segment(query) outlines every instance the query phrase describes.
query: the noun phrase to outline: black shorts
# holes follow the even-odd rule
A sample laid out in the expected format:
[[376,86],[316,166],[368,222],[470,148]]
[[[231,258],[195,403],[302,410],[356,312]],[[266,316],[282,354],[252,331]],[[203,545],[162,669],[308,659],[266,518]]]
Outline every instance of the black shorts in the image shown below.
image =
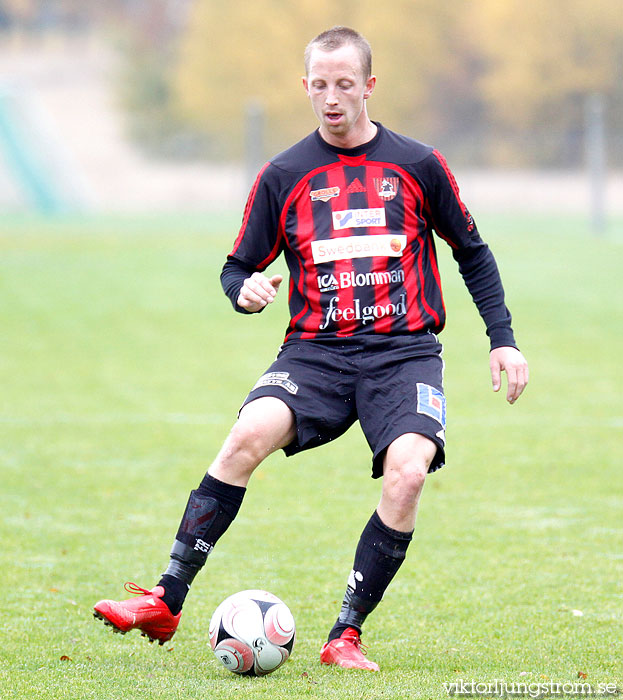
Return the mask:
[[287,342],[280,350],[276,360],[251,390],[243,405],[263,396],[277,397],[285,402],[295,415],[297,438],[283,449],[287,456],[329,442],[341,435],[358,419],[373,454],[372,477],[382,477],[384,455],[387,448],[396,438],[406,433],[419,433],[433,441],[439,448],[428,471],[435,471],[444,465],[445,429],[445,399],[442,386],[443,372],[442,347],[433,333],[404,336],[377,335],[363,338],[336,339],[332,341],[302,340]]

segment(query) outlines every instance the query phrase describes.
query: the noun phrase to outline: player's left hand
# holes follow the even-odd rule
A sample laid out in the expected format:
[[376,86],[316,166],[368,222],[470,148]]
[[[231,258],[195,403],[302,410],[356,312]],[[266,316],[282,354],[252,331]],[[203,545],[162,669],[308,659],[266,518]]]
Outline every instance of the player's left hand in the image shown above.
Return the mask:
[[490,366],[493,388],[496,393],[501,387],[501,372],[506,371],[508,383],[508,387],[506,399],[511,405],[517,400],[527,385],[529,378],[529,372],[528,363],[520,351],[513,347],[504,346],[496,348],[490,352]]

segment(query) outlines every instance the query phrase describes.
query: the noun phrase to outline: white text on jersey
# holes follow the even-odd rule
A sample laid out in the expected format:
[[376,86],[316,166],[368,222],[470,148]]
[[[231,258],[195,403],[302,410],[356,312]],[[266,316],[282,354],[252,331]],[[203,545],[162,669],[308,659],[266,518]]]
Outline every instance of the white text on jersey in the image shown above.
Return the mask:
[[337,260],[379,256],[380,257],[401,257],[407,242],[407,236],[403,234],[378,234],[374,235],[353,236],[324,240],[315,240],[311,242],[313,260],[315,264]]
[[318,286],[321,293],[325,292],[357,287],[385,285],[393,283],[400,283],[404,282],[404,270],[383,271],[362,273],[356,273],[353,271],[342,272],[338,275],[330,274],[317,275]]

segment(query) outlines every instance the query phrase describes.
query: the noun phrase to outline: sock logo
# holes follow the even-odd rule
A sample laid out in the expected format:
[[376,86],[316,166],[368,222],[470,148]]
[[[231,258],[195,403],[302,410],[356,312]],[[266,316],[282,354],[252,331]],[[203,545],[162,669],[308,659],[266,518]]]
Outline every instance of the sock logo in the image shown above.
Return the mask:
[[353,569],[350,574],[348,578],[348,587],[353,589],[353,592],[356,588],[357,581],[362,582],[364,577],[362,573]]
[[213,550],[213,546],[203,540],[199,538],[196,541],[194,548],[195,551],[200,551],[208,554]]

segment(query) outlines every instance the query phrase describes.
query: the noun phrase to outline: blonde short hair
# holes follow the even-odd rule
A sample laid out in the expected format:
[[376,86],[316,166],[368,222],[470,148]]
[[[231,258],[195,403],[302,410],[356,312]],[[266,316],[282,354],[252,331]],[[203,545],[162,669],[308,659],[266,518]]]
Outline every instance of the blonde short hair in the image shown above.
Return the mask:
[[305,50],[304,58],[306,74],[309,74],[311,52],[315,47],[327,52],[333,51],[347,44],[351,44],[357,48],[360,54],[363,72],[366,79],[370,77],[372,73],[372,51],[369,42],[357,31],[348,27],[342,26],[336,26],[323,32],[309,42]]

